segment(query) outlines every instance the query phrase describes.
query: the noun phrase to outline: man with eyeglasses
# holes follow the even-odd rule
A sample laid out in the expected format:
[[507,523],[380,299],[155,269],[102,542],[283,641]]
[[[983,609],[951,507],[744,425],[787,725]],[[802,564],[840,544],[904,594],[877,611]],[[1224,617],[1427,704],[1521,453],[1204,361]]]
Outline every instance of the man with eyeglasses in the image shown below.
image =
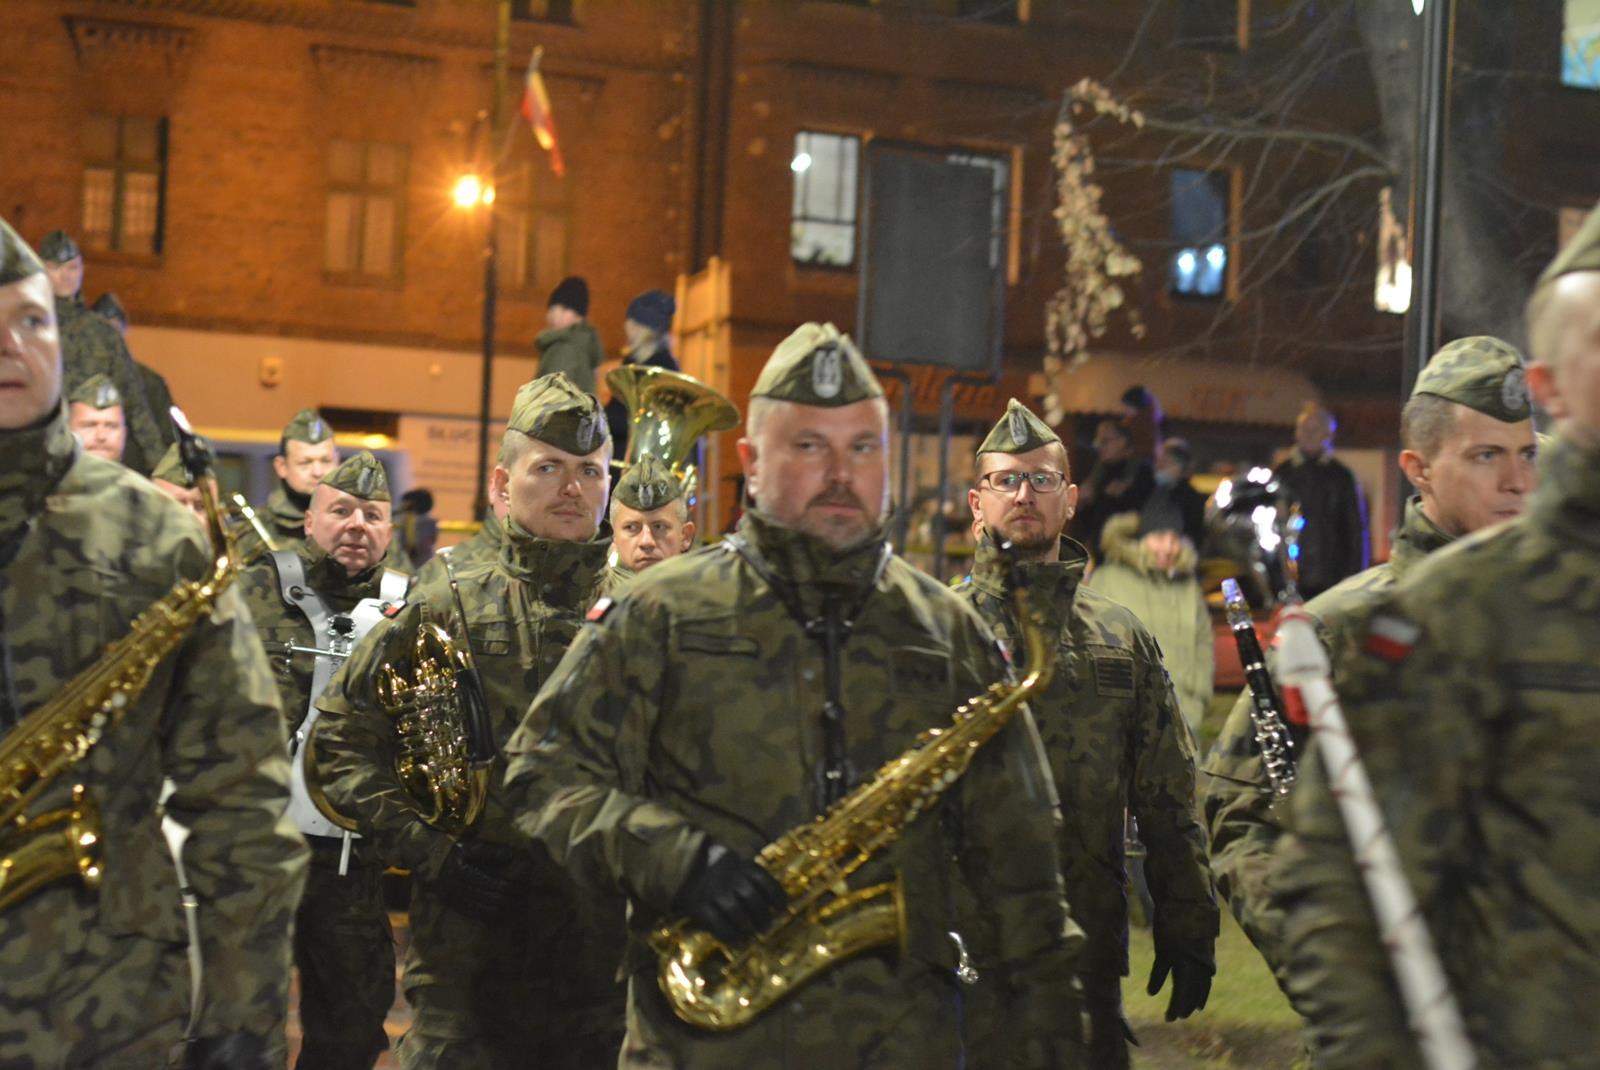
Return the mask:
[[582,892],[546,853],[516,828],[502,787],[506,761],[497,756],[483,815],[460,837],[423,822],[395,770],[395,740],[389,717],[374,693],[380,667],[387,664],[410,680],[415,636],[426,621],[438,625],[472,654],[483,685],[498,753],[580,630],[589,607],[608,589],[609,540],[598,533],[608,493],[612,441],[598,400],[557,372],[523,385],[513,406],[490,487],[492,500],[507,510],[498,557],[441,569],[410,589],[404,609],[372,630],[320,697],[314,771],[333,809],[352,819],[386,861],[412,871],[411,941],[403,983],[414,1021],[396,1049],[404,1070],[507,1070],[535,1063],[553,1070],[577,1070],[615,1063],[624,1025],[624,990],[614,979],[623,954],[624,910],[620,897]]
[[1128,1028],[1121,1012],[1120,979],[1128,971],[1124,812],[1132,812],[1149,852],[1146,867],[1154,900],[1155,961],[1147,989],[1154,995],[1171,975],[1170,1021],[1203,1009],[1210,990],[1219,917],[1206,860],[1205,840],[1195,810],[1195,744],[1181,715],[1155,640],[1132,613],[1080,584],[1089,555],[1083,546],[1062,534],[1078,502],[1065,445],[1044,422],[1014,399],[977,452],[978,480],[967,496],[980,539],[973,574],[958,588],[1004,642],[1014,642],[1019,630],[1002,579],[996,540],[1008,540],[1024,563],[1021,572],[1050,631],[1060,635],[1057,669],[1043,697],[1030,703],[1048,754],[1063,814],[1059,843],[1068,903],[1089,937],[1081,974],[1091,1031],[1090,1065],[1105,1070],[1128,1067]]

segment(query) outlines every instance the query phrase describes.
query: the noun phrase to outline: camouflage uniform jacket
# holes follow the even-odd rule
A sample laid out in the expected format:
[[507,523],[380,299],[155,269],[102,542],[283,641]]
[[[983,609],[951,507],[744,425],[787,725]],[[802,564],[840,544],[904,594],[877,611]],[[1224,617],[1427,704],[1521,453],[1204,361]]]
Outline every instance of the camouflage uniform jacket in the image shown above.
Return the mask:
[[[73,783],[82,783],[98,812],[104,877],[97,894],[61,880],[0,915],[0,1062],[9,1067],[85,1065],[170,1023],[176,1040],[189,999],[183,948],[187,941],[174,865],[162,832],[158,798],[165,777],[176,784],[165,811],[191,831],[183,856],[197,897],[206,989],[200,1032],[209,1036],[240,1030],[271,1039],[283,1033],[289,974],[289,925],[304,878],[306,848],[284,813],[288,799],[286,747],[276,692],[255,630],[236,591],[229,590],[160,663],[146,689],[71,774],[58,777],[29,810],[36,815],[68,804]],[[0,639],[10,651],[0,662],[13,675],[0,681],[0,715],[26,716],[99,659],[106,645],[124,636],[132,620],[183,580],[195,580],[209,572],[212,554],[194,520],[147,482],[120,466],[80,453],[60,412],[42,428],[0,433]],[[164,963],[159,972],[131,975],[126,964],[142,958]]]
[[1067,999],[1081,935],[1064,910],[1055,846],[1056,800],[1031,716],[1019,714],[978,753],[969,772],[891,847],[872,859],[850,883],[858,889],[900,875],[906,896],[905,956],[865,953],[823,973],[750,1025],[730,1033],[702,1033],[675,1018],[656,987],[657,959],[643,938],[674,914],[674,901],[710,842],[745,856],[819,815],[825,669],[821,643],[809,636],[784,599],[814,618],[827,594],[861,606],[840,659],[844,738],[853,785],[908,749],[923,730],[949,726],[956,705],[1002,677],[1006,669],[988,629],[949,592],[872,541],[843,555],[750,511],[738,528],[752,561],[729,545],[672,558],[649,569],[581,635],[511,741],[509,785],[521,823],[589,888],[622,888],[631,901],[629,1026],[620,1066],[721,1068],[954,1066],[961,1055],[961,1004],[952,978],[955,885],[970,881],[998,932],[999,969],[987,972],[991,984],[1009,984],[1014,1065],[1072,1067],[1079,1022]]
[[63,394],[97,374],[105,374],[113,380],[123,400],[123,411],[127,430],[122,464],[142,475],[148,475],[174,440],[170,417],[165,409],[155,410],[147,393],[145,372],[132,358],[120,333],[104,316],[89,310],[77,296],[70,299],[57,298],[55,302],[64,367]]
[[[1600,452],[1558,439],[1542,458],[1541,483],[1522,517],[1468,537],[1428,558],[1373,609],[1363,651],[1347,659],[1340,690],[1353,736],[1482,1065],[1512,1070],[1574,1070],[1595,1065],[1600,1029],[1590,998],[1600,987],[1600,793],[1596,727],[1600,679]],[[1274,854],[1269,876],[1283,898],[1292,991],[1308,1017],[1318,1067],[1407,1068],[1420,1065],[1322,762],[1304,760],[1288,818],[1289,831]]]
[[[1211,839],[1211,860],[1218,887],[1245,932],[1284,985],[1287,963],[1281,945],[1282,910],[1270,895],[1266,880],[1268,861],[1280,834],[1278,815],[1283,803],[1275,807],[1255,736],[1249,691],[1239,697],[1207,759],[1202,778],[1202,807]],[[1360,624],[1368,608],[1384,597],[1417,562],[1452,540],[1423,514],[1419,498],[1407,503],[1404,520],[1394,539],[1390,560],[1345,580],[1306,604],[1335,668],[1336,683],[1341,666],[1354,652],[1360,640]],[[1297,747],[1306,744],[1305,731],[1293,727]],[[1268,651],[1269,668],[1276,658]]]
[[[1051,632],[1059,635],[1057,669],[1044,695],[1032,704],[1060,798],[1064,820],[1058,843],[1068,899],[1089,940],[1083,976],[1102,981],[1128,973],[1124,810],[1132,811],[1148,851],[1147,872],[1156,907],[1154,929],[1163,947],[1210,962],[1219,919],[1207,866],[1205,838],[1195,814],[1195,750],[1153,637],[1129,611],[1080,583],[1088,553],[1071,539],[1063,539],[1061,561],[1021,566],[1034,605],[1041,609]],[[973,574],[957,590],[1009,645],[1017,640],[1017,629],[1010,599],[1004,592],[992,541],[981,540]]]
[[[452,836],[421,821],[395,774],[396,741],[388,715],[379,706],[370,686],[382,662],[408,661],[417,626],[431,620],[459,641],[462,630],[447,576],[441,568],[433,580],[411,586],[404,609],[372,630],[321,696],[316,748],[316,772],[333,808],[357,820],[388,861],[416,874],[411,912],[412,940],[405,968],[405,989],[413,995],[427,987],[416,1021],[425,1032],[452,1026],[430,1020],[433,1006],[480,990],[475,973],[504,968],[525,982],[552,986],[545,998],[576,1006],[603,1002],[615,991],[616,1015],[621,1013],[620,989],[612,983],[621,953],[621,904],[582,899],[564,873],[513,825],[513,805],[501,787],[505,759],[497,760],[485,809],[470,837],[528,848],[537,863],[533,881],[540,931],[522,942],[450,910],[429,887],[455,842]],[[603,538],[581,543],[536,538],[508,520],[499,558],[456,571],[472,652],[484,684],[498,748],[502,750],[541,684],[549,677],[579,631],[586,610],[604,590],[604,562],[611,546]],[[563,968],[526,966],[543,957],[568,960]]]

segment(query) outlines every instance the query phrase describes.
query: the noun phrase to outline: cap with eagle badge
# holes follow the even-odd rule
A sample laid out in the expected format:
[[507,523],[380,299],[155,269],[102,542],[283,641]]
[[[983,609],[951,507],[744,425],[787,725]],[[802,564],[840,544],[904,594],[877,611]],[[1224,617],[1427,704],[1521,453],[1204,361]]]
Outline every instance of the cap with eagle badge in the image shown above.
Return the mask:
[[48,233],[41,242],[37,253],[43,260],[53,264],[63,264],[82,256],[81,250],[72,237],[62,230],[55,230]]
[[997,452],[1012,454],[1025,453],[1053,443],[1060,443],[1060,438],[1046,423],[1013,397],[1008,402],[1006,412],[992,429],[977,450],[978,454]]
[[123,405],[122,397],[111,378],[104,374],[96,374],[84,380],[67,393],[67,402],[86,404],[97,410],[103,410]]
[[308,408],[298,412],[283,429],[282,438],[289,441],[296,441],[314,445],[325,441],[334,437],[334,431],[317,410]]
[[532,380],[518,390],[507,424],[507,429],[521,432],[572,455],[585,456],[600,448],[609,440],[610,431],[602,408],[594,395],[581,391],[564,373],[556,372]]
[[870,367],[852,341],[832,324],[805,323],[778,345],[762,370],[750,395],[818,407],[839,407],[870,399],[884,397],[884,391]]
[[659,458],[646,456],[628,468],[619,480],[613,493],[615,498],[629,508],[642,512],[650,512],[682,497],[683,484]]
[[45,271],[43,261],[4,219],[0,219],[0,285],[9,285]]
[[386,473],[382,465],[370,451],[363,450],[344,461],[323,478],[320,484],[367,501],[384,502],[392,501]]
[[1452,341],[1438,351],[1419,375],[1411,396],[1431,395],[1466,406],[1502,422],[1515,423],[1532,418],[1532,405],[1524,374],[1524,360],[1519,350],[1500,339],[1488,336],[1473,336]]

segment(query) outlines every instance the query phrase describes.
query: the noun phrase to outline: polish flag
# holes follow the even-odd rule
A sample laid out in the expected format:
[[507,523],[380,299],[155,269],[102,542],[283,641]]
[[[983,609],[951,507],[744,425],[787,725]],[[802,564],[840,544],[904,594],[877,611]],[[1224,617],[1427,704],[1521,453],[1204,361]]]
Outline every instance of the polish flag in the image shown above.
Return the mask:
[[551,171],[558,176],[565,176],[565,165],[560,149],[549,96],[539,69],[543,46],[534,48],[527,71],[524,91],[520,107],[522,116],[529,122],[534,136],[540,146],[549,153]]

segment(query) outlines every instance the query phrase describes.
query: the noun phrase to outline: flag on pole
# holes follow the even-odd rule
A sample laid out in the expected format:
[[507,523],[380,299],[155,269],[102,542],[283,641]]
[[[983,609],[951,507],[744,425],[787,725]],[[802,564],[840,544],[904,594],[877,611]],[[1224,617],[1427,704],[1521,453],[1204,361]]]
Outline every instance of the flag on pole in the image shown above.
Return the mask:
[[525,86],[520,108],[522,116],[529,122],[534,136],[540,147],[549,153],[551,171],[558,176],[565,175],[565,167],[559,144],[550,101],[539,67],[543,49],[539,46],[534,48],[527,71]]

